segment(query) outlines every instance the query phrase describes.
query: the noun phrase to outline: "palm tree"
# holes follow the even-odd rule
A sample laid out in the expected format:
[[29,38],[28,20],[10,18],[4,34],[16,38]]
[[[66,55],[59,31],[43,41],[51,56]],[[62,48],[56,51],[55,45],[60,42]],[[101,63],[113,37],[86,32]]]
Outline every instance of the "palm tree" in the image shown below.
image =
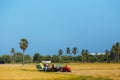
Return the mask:
[[119,62],[120,49],[120,43],[118,42],[112,46],[111,53],[112,57],[114,62]]
[[12,59],[14,65],[14,57],[15,49],[13,47],[11,50],[12,55],[13,53]]
[[98,53],[96,51],[94,58],[95,56],[95,60],[97,63],[98,59]]
[[84,62],[85,50],[83,48],[81,55],[82,53],[82,63],[84,63]]
[[78,52],[76,47],[74,47],[72,53],[73,51],[74,56],[75,56],[77,52]]
[[77,53],[78,52],[76,47],[74,47],[72,52],[74,55],[74,59],[75,57],[75,56]]
[[58,53],[59,53],[59,57],[60,56],[64,53],[63,52],[61,48]]
[[70,48],[68,46],[66,50],[67,54],[70,54],[71,56],[70,52]]
[[24,65],[24,52],[28,47],[28,43],[27,39],[21,39],[20,42],[20,47],[23,51],[23,67]]
[[117,42],[115,47],[116,49],[116,53],[117,57],[116,55],[117,59],[117,62],[119,62],[119,58],[120,50],[120,43],[118,42]]
[[108,61],[109,51],[107,50],[106,49],[105,54],[106,61],[108,64]]
[[[61,54],[62,56],[63,52],[61,48],[58,52],[60,58],[61,60]],[[60,63],[60,60],[59,61]]]
[[115,45],[113,45],[111,49],[111,53],[110,51],[111,54],[110,55],[112,59],[113,62],[116,62],[116,56]]
[[89,54],[88,50],[85,50],[85,59],[87,63],[89,60]]
[[66,50],[67,54],[70,54],[70,58],[72,62],[71,52],[69,47],[68,46]]

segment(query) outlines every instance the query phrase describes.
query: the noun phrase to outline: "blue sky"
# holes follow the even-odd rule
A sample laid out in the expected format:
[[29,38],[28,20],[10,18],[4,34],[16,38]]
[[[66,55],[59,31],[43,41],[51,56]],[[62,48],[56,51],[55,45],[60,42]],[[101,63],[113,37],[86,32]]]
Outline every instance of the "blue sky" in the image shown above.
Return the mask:
[[119,37],[120,31],[120,0],[0,0],[0,51],[0,55],[5,54],[10,54],[11,47],[12,48],[16,48],[14,49],[18,52],[22,52],[22,51],[19,46],[20,39],[22,38],[26,38],[29,42],[29,46],[26,52],[32,55],[37,52],[38,52],[43,55],[53,54],[57,54],[59,49],[62,49],[66,54],[66,48],[69,47],[73,50],[73,47],[77,47],[79,52],[80,53],[82,49],[88,49],[90,53],[91,52],[103,52],[107,49],[110,49],[113,44],[120,41],[120,35]]

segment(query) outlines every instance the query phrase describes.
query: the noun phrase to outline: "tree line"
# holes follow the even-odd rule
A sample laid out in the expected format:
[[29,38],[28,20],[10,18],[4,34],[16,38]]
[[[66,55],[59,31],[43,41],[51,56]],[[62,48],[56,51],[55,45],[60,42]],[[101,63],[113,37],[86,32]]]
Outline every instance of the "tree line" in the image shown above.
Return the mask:
[[79,53],[77,47],[75,47],[71,50],[68,46],[66,49],[65,53],[64,54],[62,49],[58,50],[58,53],[55,55],[46,55],[44,56],[39,53],[36,53],[32,56],[28,54],[24,54],[25,49],[28,47],[28,41],[25,39],[21,39],[20,43],[20,47],[23,51],[23,53],[17,52],[16,53],[14,48],[12,48],[10,52],[13,54],[11,55],[5,54],[1,56],[0,57],[0,64],[9,63],[22,63],[24,65],[26,63],[31,63],[35,62],[38,63],[44,60],[51,60],[53,62],[59,62],[63,63],[72,62],[90,63],[99,62],[104,62],[108,63],[112,62],[115,63],[119,63],[120,61],[120,43],[118,42],[114,44],[113,45],[110,50],[105,50],[105,54],[100,54],[96,53],[94,54],[90,54],[90,52],[86,49],[84,49],[80,52]]
[[[114,44],[113,44],[112,48],[109,50],[106,49],[104,54],[100,54],[96,53],[94,54],[90,54],[88,50],[87,49],[83,49],[80,53],[78,53],[78,50],[75,46],[71,51],[69,47],[66,49],[66,53],[70,56],[64,56],[63,57],[63,52],[61,48],[58,53],[61,58],[62,56],[63,61],[65,61],[67,60],[66,59],[68,59],[67,62],[68,61],[71,62],[73,61],[74,62],[91,63],[96,62],[104,62],[111,63],[109,62],[118,63],[120,62],[120,43],[118,42]],[[80,54],[77,56],[75,56],[76,54]],[[75,55],[73,56],[70,55],[73,54]],[[65,59],[64,58],[66,57],[68,58]],[[71,61],[70,60],[69,58],[71,58]]]
[[[18,63],[22,63],[23,59],[23,53],[19,52],[14,53],[13,55],[5,54],[1,56],[0,57],[0,64],[9,63],[14,63],[12,64]],[[29,54],[25,54],[24,57],[25,61],[24,59],[25,63],[29,63],[32,62],[32,58]]]

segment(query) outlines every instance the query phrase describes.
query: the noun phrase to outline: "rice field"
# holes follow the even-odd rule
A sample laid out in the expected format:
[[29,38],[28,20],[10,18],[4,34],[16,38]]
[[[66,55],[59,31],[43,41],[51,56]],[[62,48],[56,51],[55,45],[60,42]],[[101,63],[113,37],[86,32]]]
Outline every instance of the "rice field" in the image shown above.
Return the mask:
[[[72,63],[67,63],[67,64],[68,65],[72,68],[72,72],[71,73],[63,72],[43,72],[37,71],[36,66],[36,64],[27,64],[24,66],[21,64],[0,64],[0,80],[120,80],[120,64],[110,64],[100,63],[88,64]],[[62,65],[66,65],[66,64],[65,64]]]

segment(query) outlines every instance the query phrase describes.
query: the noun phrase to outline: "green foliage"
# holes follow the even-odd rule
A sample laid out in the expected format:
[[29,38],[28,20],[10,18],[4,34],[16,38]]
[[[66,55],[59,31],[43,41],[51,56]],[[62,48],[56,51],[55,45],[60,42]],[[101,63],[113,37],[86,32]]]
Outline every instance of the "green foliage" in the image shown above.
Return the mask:
[[[18,52],[14,54],[15,63],[21,63],[22,62],[23,54],[19,52]],[[32,59],[32,57],[30,55],[26,54],[25,57],[25,63],[30,63]]]
[[[94,54],[90,54],[88,50],[87,49],[83,49],[81,53],[76,56],[72,57],[74,56],[71,56],[71,51],[69,47],[67,47],[66,52],[68,54],[63,54],[63,50],[61,49],[59,50],[57,55],[50,56],[50,55],[43,56],[38,53],[35,53],[33,57],[33,60],[31,56],[27,54],[28,55],[25,55],[19,52],[15,53],[15,49],[13,48],[11,49],[11,53],[13,53],[13,55],[12,56],[6,55],[0,56],[0,63],[10,63],[12,61],[13,63],[13,56],[14,58],[14,63],[21,63],[23,61],[23,57],[25,57],[24,62],[25,60],[25,63],[33,62],[32,61],[37,63],[42,61],[45,60],[51,60],[53,62],[72,62],[74,58],[74,62],[80,62],[87,63],[102,62],[108,62],[106,63],[110,62],[108,63],[113,62],[120,62],[120,43],[118,42],[112,46],[111,50],[107,50],[106,49],[105,54],[97,54],[99,53]],[[26,47],[27,49],[28,45],[28,41],[25,41],[25,39],[21,39],[20,45],[22,49],[24,44]],[[72,54],[73,52],[75,56],[78,52],[77,48],[75,46],[72,51]],[[25,48],[25,47],[24,47],[23,52]],[[27,47],[26,45],[27,42]]]
[[63,53],[62,49],[61,48],[58,52],[58,53],[60,57]]
[[105,54],[100,54],[98,57],[98,62],[105,62]]
[[70,48],[68,46],[66,50],[67,54],[70,54]]
[[39,60],[40,56],[40,54],[39,53],[35,53],[33,58],[33,62],[37,62],[36,63],[40,62],[40,58]]
[[52,57],[49,55],[45,56],[42,57],[41,55],[42,59],[40,60],[46,60],[47,61],[52,60]]
[[12,56],[12,61],[14,65],[14,57],[15,49],[13,47],[11,50]]
[[53,55],[52,57],[52,61],[53,63],[58,62],[59,62],[59,56],[57,55]]
[[14,54],[15,63],[21,63],[22,62],[23,54],[19,52],[18,52]]
[[28,42],[27,39],[21,39],[20,42],[20,48],[23,49],[24,52],[28,46]]
[[81,55],[82,53],[82,62],[84,63],[85,62],[89,62],[89,57],[93,56],[89,54],[88,50],[84,50],[83,48]]
[[26,54],[25,55],[25,63],[31,63],[32,61],[32,57],[30,55]]
[[74,47],[72,52],[75,56],[77,52],[78,52],[76,47]]
[[0,64],[9,63],[11,62],[11,56],[6,54],[5,54],[1,56],[0,59]]
[[21,39],[20,42],[20,47],[23,51],[23,60],[22,58],[23,62],[23,66],[24,66],[24,62],[25,64],[24,60],[25,62],[24,57],[24,52],[27,48],[28,47],[28,43],[27,39]]
[[119,62],[120,60],[120,43],[118,41],[117,43],[113,45],[110,52],[110,56],[113,62]]
[[15,54],[13,53],[15,53],[15,49],[13,47],[11,50],[11,53]]

